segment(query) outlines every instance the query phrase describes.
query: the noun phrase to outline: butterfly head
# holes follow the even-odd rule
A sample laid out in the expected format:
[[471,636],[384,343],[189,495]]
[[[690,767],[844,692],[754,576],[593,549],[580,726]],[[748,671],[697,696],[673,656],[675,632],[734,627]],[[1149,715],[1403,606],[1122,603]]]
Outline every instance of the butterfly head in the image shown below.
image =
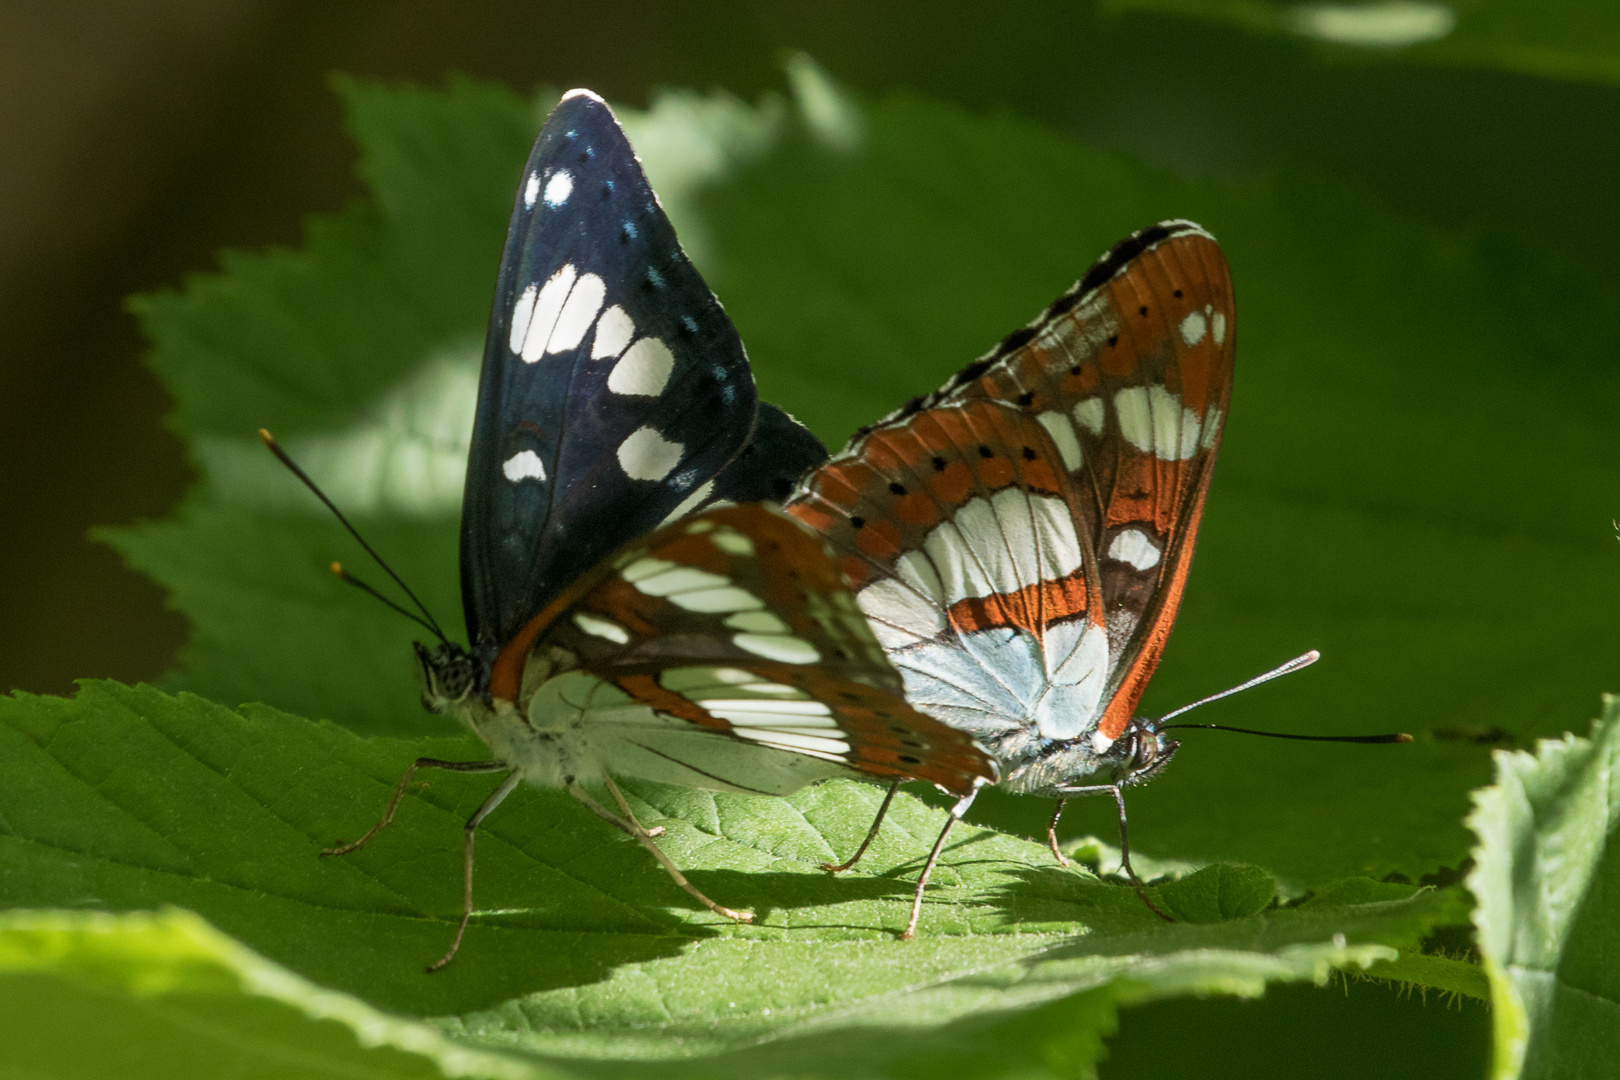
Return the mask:
[[1156,722],[1143,718],[1134,718],[1115,745],[1121,752],[1117,767],[1118,782],[1122,784],[1139,784],[1150,780],[1163,770],[1180,747],[1180,742],[1157,730]]
[[481,684],[487,681],[478,660],[455,643],[445,642],[431,648],[420,643],[415,643],[416,665],[422,689],[422,703],[429,712],[447,714],[474,695],[482,692]]

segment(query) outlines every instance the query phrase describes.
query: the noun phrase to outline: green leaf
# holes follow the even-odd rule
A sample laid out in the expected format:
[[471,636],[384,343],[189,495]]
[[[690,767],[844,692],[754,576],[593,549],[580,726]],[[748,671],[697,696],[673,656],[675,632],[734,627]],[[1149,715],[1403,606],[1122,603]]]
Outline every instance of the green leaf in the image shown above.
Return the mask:
[[351,997],[323,989],[258,956],[188,912],[170,908],[160,913],[14,912],[0,914],[0,1038],[5,1042],[8,1071],[15,1075],[98,1078],[108,1076],[287,1078],[357,1076],[403,1078],[454,1076],[498,1077],[502,1080],[539,1080],[554,1073],[508,1055],[460,1046],[432,1026],[385,1015]]
[[[461,1070],[483,1076],[507,1058],[585,1074],[876,1076],[1074,1075],[1089,1070],[1120,1006],[1189,993],[1255,996],[1271,981],[1323,981],[1331,970],[1396,960],[1437,924],[1457,919],[1457,891],[1351,887],[1351,903],[1320,898],[1205,925],[1160,923],[1125,886],[1054,865],[1044,846],[965,825],[952,837],[915,941],[900,942],[914,874],[943,816],[906,796],[858,871],[834,879],[818,863],[852,848],[882,793],[868,784],[829,782],[784,800],[730,797],[642,784],[632,793],[638,817],[669,830],[660,842],[703,890],[756,911],[759,924],[739,927],[697,908],[642,851],[560,793],[521,789],[479,831],[476,917],[457,961],[431,978],[421,968],[445,948],[460,910],[460,824],[489,790],[491,777],[430,775],[405,798],[393,827],[351,857],[322,859],[320,849],[369,826],[407,763],[419,754],[475,758],[473,741],[369,739],[260,706],[236,711],[190,696],[88,681],[74,700],[15,695],[0,702],[0,900],[10,907],[137,912],[178,903],[241,945],[178,915],[107,922],[88,915],[15,915],[0,927],[1,1037],[49,1063],[52,1040],[100,1009],[119,1020],[86,1060],[103,1064],[122,1046],[135,1076],[190,1024],[211,1030],[193,1049],[200,1064],[234,1038],[249,1042],[264,1063],[299,1057],[313,1076],[364,1066],[381,1076],[422,1074],[393,1051],[421,1054],[448,1072],[452,1048],[412,1019],[426,1018],[457,1045],[495,1056]],[[1254,873],[1235,867],[1202,875],[1242,886],[1214,890],[1227,915],[1255,907]]]
[[1509,71],[1546,77],[1610,84],[1620,83],[1620,13],[1608,5],[1569,0],[1381,0],[1355,0],[1343,3],[1281,3],[1270,0],[1104,0],[1103,9],[1110,12],[1153,11],[1233,24],[1263,33],[1296,35],[1345,48],[1398,53],[1414,61]]
[[1495,1012],[1494,1078],[1563,1077],[1607,1074],[1620,1058],[1620,972],[1612,961],[1620,940],[1620,697],[1609,696],[1589,739],[1572,736],[1540,742],[1535,753],[1497,753],[1497,783],[1477,793],[1469,823],[1481,841],[1468,885],[1479,901],[1474,916]]

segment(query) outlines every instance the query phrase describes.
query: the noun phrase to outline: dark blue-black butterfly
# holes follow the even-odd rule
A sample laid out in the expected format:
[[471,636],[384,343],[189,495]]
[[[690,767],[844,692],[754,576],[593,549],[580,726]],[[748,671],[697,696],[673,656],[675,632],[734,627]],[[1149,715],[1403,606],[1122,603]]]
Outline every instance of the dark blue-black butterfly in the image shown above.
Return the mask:
[[[467,472],[461,528],[461,581],[470,649],[448,642],[416,649],[426,708],[455,716],[492,747],[488,762],[417,761],[402,780],[381,822],[358,841],[327,853],[353,852],[388,823],[417,767],[507,774],[466,826],[464,907],[454,940],[433,971],[455,956],[472,910],[472,849],[475,826],[522,781],[565,789],[592,811],[645,845],[681,887],[714,912],[742,920],[692,887],[636,820],[613,776],[760,795],[783,795],[826,777],[921,778],[961,796],[996,776],[993,764],[968,736],[913,710],[824,541],[762,501],[784,499],[800,475],[828,456],[816,438],[780,409],[758,401],[744,349],[727,316],[683,251],[611,109],[596,95],[578,90],[566,94],[543,126],[520,180],[493,303]],[[586,789],[606,790],[616,814]]]

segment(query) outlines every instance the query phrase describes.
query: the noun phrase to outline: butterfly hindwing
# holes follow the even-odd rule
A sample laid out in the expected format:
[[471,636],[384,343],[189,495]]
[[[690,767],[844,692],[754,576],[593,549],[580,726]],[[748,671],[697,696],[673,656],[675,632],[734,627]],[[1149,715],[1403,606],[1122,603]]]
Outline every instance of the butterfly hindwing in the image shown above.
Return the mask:
[[626,541],[658,525],[740,452],[754,425],[755,391],[743,348],[728,317],[684,254],[610,108],[591,93],[576,90],[565,97],[543,127],[520,182],[494,300],[466,482],[462,529],[462,597],[475,650],[487,656],[506,643],[559,592]]
[[659,751],[675,755],[671,763],[738,790],[773,793],[771,776],[786,769],[781,754],[815,759],[835,767],[825,775],[857,773],[884,778],[916,777],[965,794],[990,768],[969,737],[905,705],[900,676],[890,664],[822,541],[780,512],[755,504],[706,511],[664,527],[635,543],[590,577],[538,639],[538,654],[554,646],[579,659],[581,683],[618,710],[599,708],[592,718],[634,752],[635,729],[656,732]]
[[828,452],[818,438],[789,414],[775,405],[760,400],[758,404],[754,430],[750,441],[714,480],[709,495],[713,499],[739,503],[766,501],[781,502],[788,498],[801,477],[827,460]]
[[1162,650],[1178,605],[1230,395],[1233,351],[1231,283],[1223,256],[1208,234],[1189,222],[1165,222],[1121,242],[1042,316],[930,394],[867,429],[803,484],[788,510],[829,536],[891,656],[905,674],[908,694],[923,710],[990,738],[1021,727],[1044,739],[1069,739],[1094,731],[1110,741],[1122,731]]

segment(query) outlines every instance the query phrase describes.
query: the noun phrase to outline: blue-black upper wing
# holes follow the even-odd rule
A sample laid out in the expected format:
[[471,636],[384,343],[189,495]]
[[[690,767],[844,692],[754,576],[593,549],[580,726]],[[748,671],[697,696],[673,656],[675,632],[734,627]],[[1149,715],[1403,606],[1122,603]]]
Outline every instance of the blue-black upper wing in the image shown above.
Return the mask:
[[759,401],[753,434],[748,443],[714,480],[711,498],[736,503],[767,501],[784,502],[802,476],[828,459],[828,451],[816,436],[784,410],[765,401]]
[[751,373],[736,330],[681,248],[612,112],[601,99],[584,90],[566,95],[542,127],[520,182],[497,284],[484,358],[464,498],[461,537],[462,594],[473,649],[489,658],[554,597],[598,561],[683,507],[706,500],[704,488],[746,445],[754,425],[756,398]]

